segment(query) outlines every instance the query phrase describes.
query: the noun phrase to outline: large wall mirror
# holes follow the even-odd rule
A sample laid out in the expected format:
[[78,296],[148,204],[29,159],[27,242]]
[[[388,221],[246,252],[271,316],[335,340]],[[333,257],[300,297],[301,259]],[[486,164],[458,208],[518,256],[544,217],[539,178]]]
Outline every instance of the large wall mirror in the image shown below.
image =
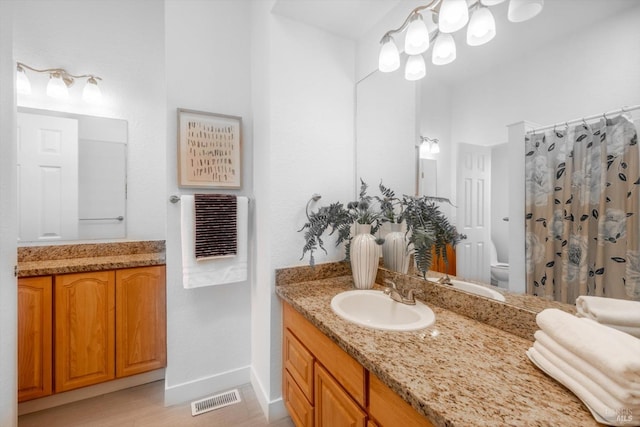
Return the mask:
[[126,237],[126,186],[127,122],[123,120],[19,107],[17,116],[18,162],[18,196],[19,244],[52,243],[77,240],[116,239]]
[[[524,230],[514,230],[511,201],[521,197],[523,201],[524,183],[514,182],[511,175],[514,168],[524,168],[524,158],[515,158],[509,138],[509,125],[523,121],[539,125],[550,125],[602,113],[640,103],[640,84],[638,80],[640,48],[636,42],[640,34],[637,23],[640,18],[640,3],[631,1],[615,0],[604,2],[587,0],[546,2],[542,13],[530,21],[518,24],[509,23],[506,18],[507,1],[493,8],[497,29],[496,38],[484,46],[468,47],[462,30],[454,35],[458,50],[456,62],[443,66],[427,65],[426,77],[415,84],[403,79],[404,54],[400,70],[390,73],[373,72],[356,84],[356,179],[362,178],[375,185],[381,179],[400,194],[436,192],[437,196],[450,198],[457,208],[442,205],[443,210],[464,234],[464,219],[463,164],[482,164],[485,172],[483,198],[485,235],[472,243],[485,251],[475,259],[483,259],[482,274],[466,278],[487,282],[493,281],[489,268],[492,262],[514,265],[524,272],[524,246],[516,256],[510,249],[514,234],[524,235]],[[440,153],[420,157],[415,147],[421,136],[439,139]],[[524,275],[501,285],[506,289],[523,293]],[[636,111],[633,115],[637,124],[640,113]],[[427,176],[435,182],[424,185]],[[403,35],[395,42],[403,46]],[[495,259],[491,254],[491,246],[495,247]],[[429,50],[424,59],[431,60]]]

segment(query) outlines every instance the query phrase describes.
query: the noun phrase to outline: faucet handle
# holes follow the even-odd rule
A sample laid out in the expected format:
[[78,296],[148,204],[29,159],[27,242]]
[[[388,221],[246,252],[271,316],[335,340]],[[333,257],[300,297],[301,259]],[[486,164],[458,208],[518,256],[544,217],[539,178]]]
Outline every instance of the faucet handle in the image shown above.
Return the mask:
[[395,283],[389,279],[385,279],[384,282],[385,284],[389,285],[390,288],[398,290],[397,289],[397,287]]
[[422,295],[425,293],[421,290],[417,289],[408,289],[406,295],[406,300],[415,303],[415,296],[418,295]]

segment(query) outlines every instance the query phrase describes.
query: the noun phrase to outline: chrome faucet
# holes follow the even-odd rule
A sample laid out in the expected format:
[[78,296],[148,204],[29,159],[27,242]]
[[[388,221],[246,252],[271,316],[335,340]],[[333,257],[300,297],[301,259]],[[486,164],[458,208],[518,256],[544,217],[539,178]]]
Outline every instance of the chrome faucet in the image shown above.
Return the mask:
[[451,281],[449,276],[445,274],[444,276],[440,277],[437,281],[437,283],[442,284],[452,285]]
[[415,294],[420,292],[413,289],[409,289],[404,297],[401,292],[397,288],[396,284],[392,280],[385,279],[384,283],[389,285],[383,292],[387,295],[389,295],[391,299],[397,302],[408,305],[416,305]]

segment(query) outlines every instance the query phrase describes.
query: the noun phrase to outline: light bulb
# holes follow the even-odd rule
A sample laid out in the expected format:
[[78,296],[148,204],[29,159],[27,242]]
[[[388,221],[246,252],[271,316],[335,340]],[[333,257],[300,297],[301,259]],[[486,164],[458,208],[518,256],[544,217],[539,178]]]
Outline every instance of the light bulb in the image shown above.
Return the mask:
[[410,81],[415,81],[425,77],[426,73],[426,68],[424,59],[422,55],[413,55],[408,58],[406,63],[405,70],[405,78]]
[[396,70],[400,67],[400,58],[398,50],[396,44],[391,36],[385,36],[382,41],[382,45],[379,56],[379,70],[382,72],[392,72]]
[[468,10],[466,0],[443,0],[440,10],[438,20],[439,18],[439,28],[441,32],[450,33],[457,31],[466,25],[469,19]]
[[481,4],[485,5],[486,6],[493,6],[501,3],[505,1],[506,0],[481,0]]
[[100,89],[97,83],[97,81],[94,77],[90,77],[87,82],[83,90],[83,101],[90,103],[95,104],[100,102],[102,98],[102,94]]
[[429,48],[429,32],[421,14],[416,13],[412,16],[405,38],[405,53],[409,55],[415,55],[423,53]]
[[456,59],[456,47],[455,42],[451,34],[440,33],[437,38],[433,48],[432,57],[432,63],[436,65],[444,65],[448,64],[452,62]]
[[439,143],[436,141],[432,141],[430,144],[430,150],[429,150],[431,154],[436,154],[440,153]]
[[542,11],[544,3],[544,0],[510,0],[508,11],[508,19],[512,22],[522,22],[530,19],[534,17]]
[[17,67],[16,88],[17,92],[21,94],[31,94],[31,87],[30,82],[28,78],[24,69],[19,65]]
[[496,35],[495,20],[490,10],[485,7],[481,7],[475,11],[472,16],[467,29],[467,43],[471,46],[478,46],[486,43],[493,39]]
[[419,149],[419,155],[421,159],[429,159],[430,149],[427,142],[425,141],[424,141],[420,144]]
[[46,91],[47,95],[51,97],[60,99],[64,99],[68,98],[68,90],[66,85],[62,78],[61,73],[52,73],[48,82]]

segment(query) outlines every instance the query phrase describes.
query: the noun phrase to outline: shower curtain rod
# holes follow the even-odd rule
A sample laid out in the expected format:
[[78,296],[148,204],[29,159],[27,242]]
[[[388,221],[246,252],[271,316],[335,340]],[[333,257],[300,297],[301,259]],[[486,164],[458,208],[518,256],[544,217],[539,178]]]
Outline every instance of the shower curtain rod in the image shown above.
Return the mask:
[[571,124],[589,121],[597,118],[604,117],[625,112],[630,112],[635,110],[640,109],[640,104],[636,105],[630,106],[625,106],[618,109],[603,113],[570,120],[569,121],[561,122],[555,124],[542,126],[535,128],[533,128],[526,131],[535,133],[543,130],[552,129],[563,126],[567,126]]

